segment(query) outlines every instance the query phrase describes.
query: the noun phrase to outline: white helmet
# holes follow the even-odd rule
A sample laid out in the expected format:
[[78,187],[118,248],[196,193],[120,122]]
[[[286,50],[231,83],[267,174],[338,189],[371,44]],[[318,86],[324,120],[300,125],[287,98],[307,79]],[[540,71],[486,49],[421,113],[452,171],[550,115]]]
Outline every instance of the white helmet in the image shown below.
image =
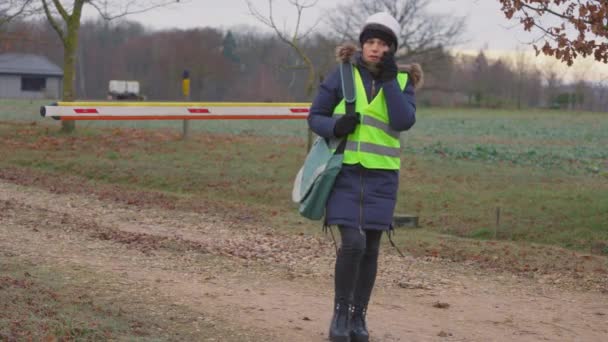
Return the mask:
[[378,12],[368,17],[362,27],[359,39],[361,43],[363,43],[364,33],[367,29],[370,29],[382,31],[390,36],[395,41],[395,50],[399,43],[398,38],[401,30],[399,22],[388,12]]

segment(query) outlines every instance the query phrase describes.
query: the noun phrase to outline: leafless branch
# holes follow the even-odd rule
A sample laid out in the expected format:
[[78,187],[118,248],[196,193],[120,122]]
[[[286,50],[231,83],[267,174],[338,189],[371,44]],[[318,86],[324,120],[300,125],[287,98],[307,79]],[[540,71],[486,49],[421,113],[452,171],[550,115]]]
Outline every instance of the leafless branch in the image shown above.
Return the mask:
[[120,2],[108,0],[90,0],[86,3],[94,8],[104,20],[112,20],[134,14],[138,14],[150,11],[159,8],[168,6],[177,3],[182,3],[186,2],[182,0],[158,0],[154,1],[132,0]]
[[291,47],[306,66],[308,71],[307,92],[311,94],[315,84],[316,74],[314,65],[301,46],[301,41],[311,33],[320,21],[318,21],[311,27],[301,33],[302,17],[304,10],[314,7],[318,2],[318,0],[288,0],[290,4],[295,7],[297,14],[295,22],[295,26],[291,35],[287,28],[280,29],[276,22],[273,11],[273,0],[268,0],[268,14],[264,15],[254,6],[251,0],[245,0],[249,10],[250,14],[260,22],[273,30],[276,36],[282,41]]
[[273,7],[272,0],[268,0],[268,15],[266,16],[261,13],[251,2],[252,1],[247,0],[246,2],[251,15],[257,20],[270,28],[274,31],[278,38],[287,43],[290,41],[284,35],[283,31],[279,30],[274,21],[273,12]]
[[357,41],[362,26],[366,18],[375,12],[386,11],[392,14],[401,25],[401,32],[399,32],[399,51],[397,52],[400,57],[409,57],[437,47],[449,47],[461,42],[461,36],[464,31],[466,22],[464,17],[460,17],[428,14],[426,10],[431,1],[427,0],[379,0],[375,1],[363,0],[352,0],[348,3],[340,5],[329,16],[327,21],[330,28],[334,31],[336,38]]
[[48,5],[47,0],[42,0],[44,11],[46,15],[48,21],[51,26],[58,34],[63,44],[65,45],[66,39],[67,39],[64,31],[57,21],[54,18],[50,10]]
[[310,28],[308,28],[305,32],[300,35],[300,39],[304,39],[308,37],[317,27],[321,22],[322,21],[321,18],[319,18],[312,24]]
[[308,2],[299,0],[287,0],[297,9],[297,20],[295,26],[294,32],[292,36],[292,40],[301,39],[308,35],[317,25],[320,21],[319,18],[313,26],[304,32],[306,33],[301,35],[297,35],[300,28],[303,10],[314,7],[318,2],[318,0],[313,0]]
[[301,0],[287,0],[296,8],[297,16],[293,31],[291,34],[287,28],[280,29],[276,22],[274,15],[274,11],[273,0],[268,0],[268,14],[266,15],[262,14],[253,4],[250,0],[245,0],[250,13],[253,17],[266,26],[273,30],[278,38],[292,47],[297,50],[298,41],[299,41],[311,34],[320,22],[320,19],[316,21],[313,25],[304,31],[304,33],[299,33],[301,28],[302,13],[306,9],[311,8],[317,4],[318,0],[305,1]]
[[[54,5],[58,12],[65,22],[67,22],[68,21],[70,16],[65,9],[59,0],[52,0]],[[81,0],[79,1],[83,1],[85,0]]]
[[29,11],[32,7],[34,0],[0,0],[0,27],[5,24],[21,16],[26,16]]

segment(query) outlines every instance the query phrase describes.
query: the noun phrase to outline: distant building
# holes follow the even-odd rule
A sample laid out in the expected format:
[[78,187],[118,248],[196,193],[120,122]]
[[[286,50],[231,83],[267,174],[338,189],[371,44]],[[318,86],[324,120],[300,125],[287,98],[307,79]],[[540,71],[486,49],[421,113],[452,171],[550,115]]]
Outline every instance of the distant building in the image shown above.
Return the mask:
[[62,69],[43,56],[30,54],[12,53],[0,54],[0,98],[37,99],[59,99],[62,94],[62,87],[63,73]]

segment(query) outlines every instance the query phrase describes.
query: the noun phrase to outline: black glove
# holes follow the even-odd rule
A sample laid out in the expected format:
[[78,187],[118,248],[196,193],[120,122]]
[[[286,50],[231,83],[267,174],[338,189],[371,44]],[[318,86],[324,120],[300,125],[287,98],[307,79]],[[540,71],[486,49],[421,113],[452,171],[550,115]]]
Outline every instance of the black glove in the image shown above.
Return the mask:
[[334,136],[338,137],[342,137],[347,135],[355,131],[356,127],[360,121],[359,116],[359,112],[354,114],[348,114],[344,115],[337,120],[334,127],[333,132],[334,132]]
[[390,81],[396,78],[398,70],[395,60],[394,53],[387,50],[383,55],[379,64],[379,79],[384,82]]

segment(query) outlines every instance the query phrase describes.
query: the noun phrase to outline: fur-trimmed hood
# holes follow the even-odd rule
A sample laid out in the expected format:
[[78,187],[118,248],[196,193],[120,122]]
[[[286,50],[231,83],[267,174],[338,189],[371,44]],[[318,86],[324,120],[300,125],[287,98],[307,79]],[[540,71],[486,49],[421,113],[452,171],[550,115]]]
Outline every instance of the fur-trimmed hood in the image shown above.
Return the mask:
[[[416,90],[420,89],[424,82],[424,76],[423,71],[419,63],[412,63],[410,64],[398,64],[399,71],[403,72],[407,72],[410,76],[414,86]],[[347,62],[356,63],[355,56],[358,51],[358,49],[356,45],[349,43],[344,44],[340,45],[336,48],[336,59],[338,63],[342,63]]]

